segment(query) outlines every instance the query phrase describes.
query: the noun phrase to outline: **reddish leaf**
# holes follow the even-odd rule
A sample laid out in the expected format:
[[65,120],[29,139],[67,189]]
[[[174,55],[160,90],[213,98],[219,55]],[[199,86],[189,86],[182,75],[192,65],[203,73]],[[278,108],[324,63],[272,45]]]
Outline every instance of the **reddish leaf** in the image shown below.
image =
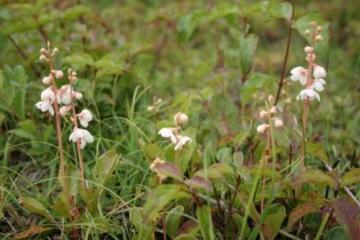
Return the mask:
[[352,240],[359,240],[360,238],[360,223],[358,219],[359,218],[360,210],[358,206],[351,200],[346,198],[339,198],[333,202],[333,204],[335,211],[336,217],[340,223],[344,225],[347,232],[349,236]]
[[319,210],[319,206],[312,202],[305,202],[307,203],[300,204],[295,207],[290,213],[288,223],[288,228],[289,228],[303,217],[308,214],[318,212]]
[[208,190],[212,190],[212,186],[210,182],[202,177],[200,176],[196,176],[192,178],[185,181],[185,182],[189,187],[194,188],[202,188]]

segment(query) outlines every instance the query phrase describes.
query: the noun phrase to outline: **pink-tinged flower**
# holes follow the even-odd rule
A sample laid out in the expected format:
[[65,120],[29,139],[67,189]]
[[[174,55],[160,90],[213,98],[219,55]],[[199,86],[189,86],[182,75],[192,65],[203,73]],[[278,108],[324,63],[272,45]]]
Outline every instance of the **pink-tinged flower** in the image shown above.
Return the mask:
[[51,104],[55,101],[55,94],[53,90],[52,90],[50,86],[49,88],[45,89],[41,94],[41,100],[45,102],[47,102]]
[[282,125],[284,125],[282,120],[279,118],[274,118],[274,125],[276,128],[280,128],[284,126]]
[[47,101],[39,101],[39,102],[35,104],[36,108],[40,109],[43,112],[49,112],[52,117],[54,115],[54,111],[53,107],[51,103]]
[[83,110],[77,115],[81,125],[84,127],[87,127],[89,123],[93,118],[93,117],[90,111],[86,109]]
[[269,127],[269,124],[267,124],[263,123],[265,124],[260,124],[257,128],[257,132],[261,134],[264,134]]
[[77,100],[81,100],[83,98],[83,94],[82,93],[73,91],[73,98],[74,96]]
[[326,85],[326,84],[325,80],[320,78],[321,79],[315,79],[313,83],[312,88],[317,91],[320,92],[324,90],[324,85]]
[[175,114],[174,119],[176,125],[186,125],[188,122],[189,118],[186,114],[182,112],[177,112],[179,113]]
[[59,111],[60,115],[64,117],[65,116],[70,112],[71,108],[71,106],[62,106]]
[[177,140],[175,134],[175,128],[162,128],[158,133],[161,137],[171,139],[169,140],[173,143],[176,143]]
[[324,68],[318,65],[315,65],[313,73],[315,79],[324,79],[326,76],[326,72]]
[[51,83],[51,77],[49,76],[47,76],[42,79],[42,83],[46,85],[50,85]]
[[297,97],[297,100],[308,100],[312,101],[316,99],[319,101],[320,101],[320,97],[318,93],[312,89],[305,89],[301,91]]
[[60,70],[54,70],[54,74],[56,79],[62,79],[64,75],[62,71]]
[[298,67],[293,68],[290,73],[291,73],[291,80],[294,81],[299,81],[302,85],[306,85],[307,79],[307,69],[306,69],[302,67],[298,66]]
[[71,86],[67,84],[67,85],[60,86],[62,87],[60,88],[58,96],[59,96],[59,102],[66,105],[70,104],[72,100],[71,96],[72,94],[72,90]]
[[192,141],[190,137],[186,136],[183,136],[179,135],[175,138],[177,138],[176,144],[174,150],[175,148],[175,151],[181,150],[183,147],[184,146]]
[[80,148],[83,149],[86,145],[87,143],[91,143],[94,141],[94,137],[90,134],[90,132],[84,129],[76,128],[72,132],[69,137],[69,141],[75,142],[79,142],[80,144]]

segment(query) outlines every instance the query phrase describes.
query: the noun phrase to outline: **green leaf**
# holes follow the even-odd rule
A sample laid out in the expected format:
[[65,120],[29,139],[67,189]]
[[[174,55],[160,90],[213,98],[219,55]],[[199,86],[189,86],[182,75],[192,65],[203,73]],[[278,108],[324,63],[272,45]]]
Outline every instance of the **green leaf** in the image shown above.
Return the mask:
[[95,66],[97,69],[96,77],[97,79],[105,76],[114,75],[118,75],[122,74],[125,70],[125,61],[126,59],[123,53],[110,53],[101,58],[100,60],[96,61]]
[[142,239],[146,240],[148,239],[152,239],[153,230],[155,226],[154,226],[150,224],[144,224],[144,220],[142,214],[141,215],[142,210],[141,208],[133,207],[134,208],[130,208],[129,212],[130,216],[130,221],[131,223],[135,228],[138,234],[132,239],[137,239],[141,240]]
[[93,172],[93,175],[94,181],[101,185],[105,185],[107,181],[111,176],[119,160],[119,156],[116,152],[115,150],[111,150],[105,153],[97,159]]
[[309,155],[314,156],[318,158],[326,164],[329,164],[329,160],[327,155],[322,144],[311,142],[310,142],[306,144],[306,151]]
[[166,218],[166,229],[167,235],[168,235],[173,239],[175,238],[180,225],[181,219],[183,215],[184,211],[184,207],[180,205],[177,206],[169,211],[168,212]]
[[240,96],[242,100],[244,103],[248,103],[252,98],[254,94],[260,91],[265,92],[269,92],[273,90],[276,85],[276,79],[274,76],[258,73],[252,73],[250,77],[241,87],[240,92]]
[[287,227],[287,228],[291,229],[290,228],[303,217],[311,213],[315,213],[319,211],[320,207],[319,205],[314,203],[315,202],[308,202],[297,205],[291,212],[290,211]]
[[213,180],[218,179],[224,178],[226,176],[233,174],[233,169],[227,164],[220,163],[216,163],[216,164],[211,165],[207,168],[202,170],[200,170],[193,175],[195,176],[199,176],[204,178],[205,179]]
[[331,230],[327,232],[324,238],[324,240],[349,240],[349,239],[346,235],[346,234],[345,230],[341,227],[338,226],[331,229]]
[[285,207],[279,204],[274,204],[265,209],[264,215],[265,217],[261,220],[264,224],[262,228],[262,232],[265,237],[265,239],[273,240],[277,236],[281,226],[286,216],[286,211]]
[[310,170],[304,173],[296,179],[295,180],[293,184],[296,185],[306,183],[315,183],[327,185],[335,189],[337,186],[337,182],[329,175],[319,170]]
[[289,2],[281,1],[276,1],[272,0],[274,1],[269,1],[267,7],[267,12],[270,16],[274,17],[283,18],[289,21],[290,21],[292,14],[292,6]]
[[80,52],[75,52],[65,58],[64,62],[69,64],[73,66],[73,68],[77,69],[81,69],[86,67],[87,66],[92,66],[96,63],[95,62],[92,56],[86,53]]
[[203,239],[208,240],[213,240],[215,239],[213,225],[211,215],[211,208],[207,206],[203,205],[205,206],[197,207],[196,211],[196,215],[199,222],[200,229]]
[[179,200],[186,197],[189,197],[189,194],[185,192],[183,186],[174,184],[170,184],[168,185],[160,185],[152,190],[147,197],[144,205],[143,210],[144,221],[149,222],[155,222],[159,212],[171,202],[175,200]]
[[360,168],[355,168],[353,169],[352,169],[348,172],[347,172],[342,176],[341,181],[341,185],[344,186],[351,185],[360,182]]
[[44,217],[51,221],[55,221],[54,220],[49,211],[45,207],[44,205],[35,199],[30,197],[20,197],[19,200],[20,205],[26,209],[28,211],[32,213],[35,213]]
[[245,36],[241,33],[238,37],[240,53],[239,60],[240,58],[240,67],[242,74],[244,78],[248,76],[251,71],[253,63],[254,57],[258,42],[258,37],[254,34],[249,34]]

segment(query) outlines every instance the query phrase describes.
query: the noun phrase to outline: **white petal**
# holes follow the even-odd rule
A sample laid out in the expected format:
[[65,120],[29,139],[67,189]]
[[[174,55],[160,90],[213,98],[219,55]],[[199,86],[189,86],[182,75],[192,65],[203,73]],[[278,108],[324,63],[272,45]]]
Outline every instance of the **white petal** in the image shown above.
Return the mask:
[[326,77],[326,72],[324,68],[318,65],[317,64],[314,68],[313,74],[315,79],[322,79]]
[[297,97],[297,100],[308,100],[312,101],[316,99],[319,101],[320,101],[320,97],[318,93],[312,89],[305,89],[301,91]]
[[52,104],[54,102],[55,98],[55,94],[53,90],[52,90],[50,86],[49,88],[45,89],[41,94],[41,100],[44,101],[48,102]]
[[86,141],[84,139],[80,139],[80,149],[84,149],[84,148],[86,145]]
[[305,85],[307,81],[307,70],[304,68],[299,66],[294,68],[290,71],[291,75],[290,79],[293,81],[298,81],[303,85]]
[[159,134],[164,138],[169,138],[174,137],[174,129],[172,128],[163,128],[157,133]]
[[85,130],[83,130],[84,132],[84,138],[87,143],[91,143],[94,142],[94,137],[91,135],[89,131]]

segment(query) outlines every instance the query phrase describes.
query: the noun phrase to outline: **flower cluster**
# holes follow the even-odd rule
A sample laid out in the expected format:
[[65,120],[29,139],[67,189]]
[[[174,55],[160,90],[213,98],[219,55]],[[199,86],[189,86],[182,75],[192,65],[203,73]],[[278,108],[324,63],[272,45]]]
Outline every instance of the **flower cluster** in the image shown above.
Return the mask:
[[164,138],[168,138],[171,142],[171,143],[175,144],[175,148],[173,148],[177,151],[180,150],[187,144],[191,142],[191,138],[187,136],[180,135],[179,132],[180,131],[182,126],[186,125],[189,119],[187,115],[185,113],[179,112],[174,116],[175,126],[176,127],[170,128],[162,128],[158,133]]
[[[59,89],[55,80],[64,78],[64,73],[60,70],[54,70],[53,58],[58,51],[57,47],[52,49],[49,42],[48,45],[48,49],[41,48],[40,53],[40,60],[44,62],[48,62],[50,67],[50,73],[42,79],[42,84],[49,85],[41,94],[41,100],[34,105],[43,112],[49,112],[50,116],[54,116],[54,113],[64,117],[71,111],[73,115],[71,119],[74,125],[73,132],[70,134],[69,141],[77,142],[82,150],[85,147],[86,143],[90,143],[94,141],[93,136],[86,130],[78,127],[78,120],[82,127],[86,128],[93,117],[90,111],[86,109],[77,114],[75,110],[74,100],[81,100],[83,97],[82,93],[73,90],[72,85],[77,78],[76,72],[71,69],[68,70],[68,74],[69,84],[62,85]],[[61,104],[61,106],[57,113],[55,112]]]
[[271,124],[277,128],[281,128],[284,125],[282,120],[278,117],[276,117],[276,115],[278,112],[277,107],[274,105],[272,105],[274,100],[273,98],[274,97],[270,95],[268,98],[268,103],[273,106],[269,108],[270,109],[260,111],[259,116],[261,117],[260,118],[265,122],[257,126],[257,132],[260,134],[265,134],[270,127],[270,123]]
[[[324,86],[326,83],[324,79],[326,77],[326,73],[325,69],[321,66],[315,63],[316,56],[315,51],[313,46],[306,46],[304,50],[306,54],[306,60],[309,66],[306,68],[300,66],[296,67],[291,70],[291,75],[290,79],[293,81],[299,81],[302,86],[306,87],[300,91],[299,95],[297,96],[297,100],[306,100],[311,101],[316,100],[320,101],[320,97],[318,93],[324,90]],[[306,30],[306,34],[310,35],[311,33],[312,45],[322,40],[321,32],[323,27],[317,25],[315,22],[311,22],[312,29],[312,33],[310,30]]]

